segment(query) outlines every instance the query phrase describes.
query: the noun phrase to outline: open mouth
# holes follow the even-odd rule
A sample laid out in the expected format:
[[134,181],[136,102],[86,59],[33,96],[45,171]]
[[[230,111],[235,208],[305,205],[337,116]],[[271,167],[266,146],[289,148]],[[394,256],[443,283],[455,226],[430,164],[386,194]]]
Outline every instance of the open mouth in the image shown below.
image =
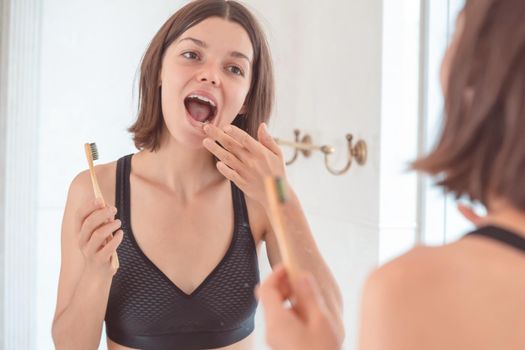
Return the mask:
[[201,95],[195,94],[191,94],[184,99],[184,103],[187,111],[191,118],[198,122],[203,123],[208,123],[213,120],[217,113],[217,106],[215,102],[209,98]]

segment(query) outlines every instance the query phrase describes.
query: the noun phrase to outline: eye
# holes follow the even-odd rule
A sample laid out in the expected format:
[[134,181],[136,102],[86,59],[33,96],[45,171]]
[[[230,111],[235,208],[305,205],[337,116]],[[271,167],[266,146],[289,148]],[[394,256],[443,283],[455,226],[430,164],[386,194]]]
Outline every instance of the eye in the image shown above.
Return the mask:
[[189,52],[185,52],[181,55],[187,59],[192,60],[198,59],[199,58],[198,54],[192,51],[187,51]]
[[239,67],[235,66],[229,66],[228,65],[227,70],[236,75],[243,76],[244,76],[244,72]]

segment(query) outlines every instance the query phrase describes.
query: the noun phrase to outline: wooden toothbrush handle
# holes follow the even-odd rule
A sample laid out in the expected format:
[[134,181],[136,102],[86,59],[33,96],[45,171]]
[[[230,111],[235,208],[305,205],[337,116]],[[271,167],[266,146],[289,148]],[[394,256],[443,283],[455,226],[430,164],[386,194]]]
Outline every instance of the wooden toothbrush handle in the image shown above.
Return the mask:
[[119,262],[118,256],[116,252],[113,252],[112,256],[111,257],[111,262],[112,266],[116,269],[118,269],[120,265]]
[[291,245],[285,231],[279,202],[277,190],[275,184],[275,180],[272,176],[265,179],[265,186],[270,212],[270,219],[273,225],[274,232],[277,240],[277,243],[283,263],[291,279],[295,279],[298,275],[299,269],[298,265],[291,253],[290,246]]
[[[90,148],[89,149],[89,144],[85,144],[85,150],[89,168],[90,175],[91,177],[93,190],[96,198],[101,200],[104,206],[106,206],[106,203],[101,192],[96,175],[94,170],[93,161]],[[118,269],[120,265],[117,253],[113,252],[110,260],[112,265],[116,269]]]

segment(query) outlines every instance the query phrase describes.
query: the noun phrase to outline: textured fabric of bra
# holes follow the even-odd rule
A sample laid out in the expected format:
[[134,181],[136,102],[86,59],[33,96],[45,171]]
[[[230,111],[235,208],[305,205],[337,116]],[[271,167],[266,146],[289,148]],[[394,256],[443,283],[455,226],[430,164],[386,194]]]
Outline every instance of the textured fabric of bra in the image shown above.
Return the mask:
[[230,246],[221,261],[196,290],[189,295],[180,289],[145,255],[136,242],[130,224],[130,178],[132,154],[117,160],[116,206],[118,211],[117,217],[122,221],[123,240],[117,250],[121,266],[113,278],[105,318],[107,336],[117,343],[134,348],[147,349],[209,349],[230,345],[248,336],[254,329],[254,316],[257,305],[253,290],[259,281],[259,274],[256,248],[249,225],[247,211],[243,193],[232,182],[232,194],[234,210],[234,229]]
[[517,234],[507,230],[498,227],[492,226],[484,226],[466,235],[470,236],[474,235],[486,237],[495,240],[512,247],[520,250],[525,253],[525,238]]

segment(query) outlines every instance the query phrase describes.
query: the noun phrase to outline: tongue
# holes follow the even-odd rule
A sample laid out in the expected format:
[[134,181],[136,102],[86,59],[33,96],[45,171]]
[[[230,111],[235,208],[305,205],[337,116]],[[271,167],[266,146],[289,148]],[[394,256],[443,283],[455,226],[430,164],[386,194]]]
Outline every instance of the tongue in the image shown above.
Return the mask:
[[187,108],[192,118],[200,122],[204,122],[210,116],[211,112],[211,111],[210,107],[206,104],[202,104],[198,102],[192,101],[191,101],[187,104]]

